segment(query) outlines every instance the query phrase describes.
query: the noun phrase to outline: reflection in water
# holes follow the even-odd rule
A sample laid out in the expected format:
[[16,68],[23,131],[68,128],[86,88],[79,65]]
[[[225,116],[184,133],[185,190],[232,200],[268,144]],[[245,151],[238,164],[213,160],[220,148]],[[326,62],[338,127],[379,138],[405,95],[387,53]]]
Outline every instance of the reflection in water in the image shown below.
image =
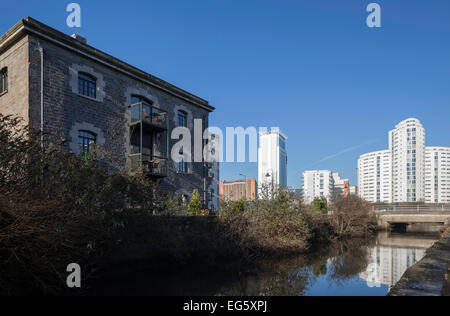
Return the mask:
[[356,240],[338,243],[310,254],[288,259],[261,262],[259,272],[235,282],[231,286],[227,285],[214,294],[246,296],[251,295],[289,296],[312,295],[326,296],[331,295],[386,295],[391,287],[398,281],[407,269],[422,259],[426,251],[437,239],[436,235],[429,237],[409,235],[392,235],[385,233],[380,233],[376,242],[370,243],[366,241]]
[[366,271],[360,274],[361,278],[367,281],[369,286],[375,286],[386,285],[390,288],[396,284],[401,278],[407,269],[414,265],[424,257],[428,248],[436,241],[435,236],[428,237],[424,236],[392,235],[385,233],[379,236],[380,244],[370,250],[370,263]]
[[372,262],[364,273],[361,273],[360,277],[370,283],[368,285],[377,286],[381,284],[388,285],[390,288],[398,282],[406,270],[422,259],[425,255],[425,249],[418,249],[398,248],[379,246],[372,249],[371,258]]
[[289,258],[273,258],[259,262],[256,269],[251,268],[251,272],[245,275],[234,273],[227,273],[193,268],[172,270],[165,273],[145,273],[115,281],[104,289],[97,289],[94,294],[103,295],[181,295],[196,296],[215,295],[238,296],[292,296],[315,295],[321,296],[348,295],[357,296],[361,295],[382,296],[386,295],[391,287],[398,281],[407,269],[418,261],[425,255],[425,251],[437,240],[437,236],[414,235],[404,234],[391,235],[386,233],[380,233],[374,241],[353,240],[336,243],[316,250],[306,254]]

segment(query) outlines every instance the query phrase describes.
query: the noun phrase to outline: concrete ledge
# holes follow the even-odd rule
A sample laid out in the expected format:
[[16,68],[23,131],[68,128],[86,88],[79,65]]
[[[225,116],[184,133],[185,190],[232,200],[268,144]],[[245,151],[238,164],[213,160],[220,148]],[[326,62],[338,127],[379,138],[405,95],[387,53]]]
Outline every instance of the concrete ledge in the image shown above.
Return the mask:
[[450,228],[439,241],[427,251],[427,255],[418,263],[406,271],[401,279],[391,290],[387,296],[440,296],[445,295],[444,290],[444,286],[447,281],[447,275],[450,264]]

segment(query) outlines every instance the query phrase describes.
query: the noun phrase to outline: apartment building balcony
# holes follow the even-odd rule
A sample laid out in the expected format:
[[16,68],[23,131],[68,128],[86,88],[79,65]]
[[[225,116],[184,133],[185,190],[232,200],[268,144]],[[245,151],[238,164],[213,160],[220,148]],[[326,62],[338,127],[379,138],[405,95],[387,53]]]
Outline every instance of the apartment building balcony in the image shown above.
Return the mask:
[[[156,152],[163,151],[161,141],[156,135],[168,132],[169,120],[168,113],[145,102],[139,102],[129,106],[130,114],[130,137],[131,153],[130,157],[131,163],[131,170],[134,171],[142,170],[148,176],[152,178],[163,178],[167,176],[168,172],[168,162],[167,157],[162,157],[153,154]],[[165,153],[168,154],[168,148],[166,148]]]
[[167,177],[168,173],[168,162],[167,158],[155,156],[145,155],[139,153],[130,155],[131,161],[131,167],[133,171],[137,171],[142,170],[144,174],[152,178],[162,178]]
[[130,126],[132,127],[141,126],[143,130],[146,130],[152,132],[163,132],[168,130],[168,126],[169,120],[167,112],[160,109],[151,105],[149,105],[143,102],[138,102],[140,103],[133,104],[129,106],[130,110],[131,118]]

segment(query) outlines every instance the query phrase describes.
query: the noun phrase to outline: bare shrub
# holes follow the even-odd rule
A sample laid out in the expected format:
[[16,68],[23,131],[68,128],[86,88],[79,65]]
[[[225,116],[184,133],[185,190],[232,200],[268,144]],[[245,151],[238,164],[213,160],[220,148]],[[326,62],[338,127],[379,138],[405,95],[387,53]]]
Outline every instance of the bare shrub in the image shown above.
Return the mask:
[[305,218],[303,204],[290,192],[281,189],[276,192],[272,198],[262,199],[243,208],[241,202],[236,209],[236,204],[232,203],[224,207],[220,213],[220,221],[227,227],[227,231],[235,238],[241,240],[241,244],[247,249],[258,249],[265,252],[286,253],[303,251],[308,249],[311,233]]
[[376,229],[375,217],[372,213],[370,204],[357,196],[350,196],[346,197],[337,198],[333,205],[331,207],[332,214],[330,218],[330,224],[333,230],[334,235],[339,238],[346,237],[360,237],[368,235]]

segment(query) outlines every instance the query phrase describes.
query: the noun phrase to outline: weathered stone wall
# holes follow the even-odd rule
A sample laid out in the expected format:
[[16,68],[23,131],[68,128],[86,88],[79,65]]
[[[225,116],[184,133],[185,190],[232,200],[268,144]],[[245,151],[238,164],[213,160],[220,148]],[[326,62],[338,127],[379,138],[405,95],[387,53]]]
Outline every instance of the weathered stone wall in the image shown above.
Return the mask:
[[8,91],[0,96],[0,113],[4,115],[16,115],[22,117],[27,124],[29,117],[28,106],[28,93],[29,89],[28,72],[29,67],[28,66],[28,37],[26,36],[20,40],[5,51],[0,54],[0,70],[7,66],[8,70]]
[[[29,124],[36,129],[40,128],[41,104],[41,64],[40,48],[44,49],[44,131],[57,136],[66,141],[66,150],[73,150],[77,149],[77,134],[79,129],[87,129],[97,134],[98,141],[111,154],[113,171],[128,166],[130,149],[129,124],[130,117],[128,107],[131,102],[131,95],[138,95],[153,101],[155,106],[169,113],[169,132],[178,125],[177,110],[184,110],[188,115],[188,125],[193,136],[194,119],[204,119],[204,129],[208,126],[208,111],[170,93],[150,85],[116,69],[108,67],[92,59],[33,35],[27,35],[0,56],[0,68],[8,65],[10,90],[0,98],[0,110],[6,114],[16,114],[24,117]],[[195,188],[202,192],[204,172],[202,163],[193,163],[189,165],[187,174],[177,174],[177,162],[169,161],[169,170],[168,177],[161,181],[162,188],[189,196]],[[92,99],[78,94],[78,71],[89,73],[97,78],[97,99]],[[167,153],[167,134],[160,134],[156,152],[170,157],[170,152]],[[177,141],[169,141],[169,149]]]

